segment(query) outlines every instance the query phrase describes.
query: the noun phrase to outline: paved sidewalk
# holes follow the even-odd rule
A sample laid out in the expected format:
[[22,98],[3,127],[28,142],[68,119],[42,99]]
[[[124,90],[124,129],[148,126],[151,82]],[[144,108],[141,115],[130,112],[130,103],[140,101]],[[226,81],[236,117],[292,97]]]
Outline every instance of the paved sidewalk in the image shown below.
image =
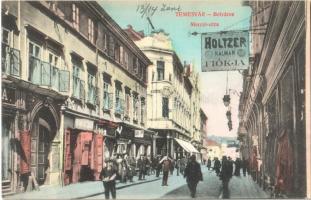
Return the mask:
[[[103,194],[104,190],[103,186],[102,181],[88,181],[90,182],[85,182],[73,184],[68,185],[63,187],[59,186],[44,186],[40,188],[40,191],[34,191],[22,193],[5,197],[4,199],[16,199],[20,200],[25,199],[80,199],[90,197],[96,195]],[[156,175],[151,175],[147,176],[145,180],[139,181],[137,175],[134,179],[133,183],[128,182],[126,183],[121,183],[117,182],[116,188],[119,189],[149,182],[155,181],[161,179],[154,176]]]

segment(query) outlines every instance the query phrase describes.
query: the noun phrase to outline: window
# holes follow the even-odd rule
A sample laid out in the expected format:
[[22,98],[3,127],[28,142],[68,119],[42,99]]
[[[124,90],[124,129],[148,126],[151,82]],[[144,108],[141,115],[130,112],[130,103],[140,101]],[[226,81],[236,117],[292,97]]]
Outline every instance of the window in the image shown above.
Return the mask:
[[135,57],[133,57],[133,71],[135,75],[138,73],[138,59]]
[[32,83],[37,84],[41,84],[41,46],[38,45],[32,42],[29,42],[29,79]]
[[89,18],[88,21],[88,38],[93,44],[94,42],[94,24],[93,20]]
[[[59,56],[56,55],[50,52],[49,53],[49,62],[51,66],[50,70],[51,76],[51,82],[52,88],[58,90],[59,88],[59,71],[58,67],[59,63]],[[48,71],[48,67],[45,71],[45,75],[49,74]],[[48,78],[47,76],[46,78]]]
[[97,104],[96,103],[96,85],[95,80],[96,72],[94,70],[88,69],[88,97],[87,102],[93,105]]
[[138,102],[139,104],[138,99],[138,95],[139,94],[135,93],[133,95],[133,118],[134,122],[136,122],[137,124],[138,118],[138,111],[139,113],[138,108],[139,110],[138,105],[139,107]]
[[128,89],[125,94],[125,113],[128,118],[130,115],[130,105],[131,107],[130,103],[131,97],[130,92]]
[[145,106],[146,106],[145,102],[145,98],[141,98],[141,122],[143,125],[145,121],[144,117],[145,119],[145,109],[146,111]]
[[167,118],[169,117],[169,99],[166,97],[162,97],[162,117]]
[[129,61],[129,56],[127,51],[125,49],[124,51],[124,65],[128,70],[128,61],[129,63],[128,59]]
[[108,49],[108,45],[107,34],[106,33],[103,33],[103,41],[104,45],[103,43],[104,49],[104,50],[106,53]]
[[117,62],[120,63],[120,45],[117,43],[115,43],[114,55],[115,53],[114,57]]
[[1,59],[2,67],[2,72],[4,72],[11,75],[18,76],[20,75],[20,51],[16,49],[10,47],[11,32],[8,30],[4,28],[2,28],[2,57],[1,55],[2,61]]
[[110,93],[109,92],[110,85],[111,81],[110,77],[106,76],[104,76],[104,102],[103,100],[104,104],[103,109],[106,110],[108,110],[112,108],[112,94]]
[[107,35],[108,47],[107,45],[108,50],[108,54],[110,57],[114,57],[115,43],[115,41],[112,35]]
[[73,60],[73,97],[74,97],[78,99],[84,99],[84,91],[85,83],[82,79],[81,81],[82,73],[82,61],[80,60]]
[[157,80],[159,81],[164,80],[164,68],[165,64],[164,61],[157,61],[157,69],[158,79]]
[[119,51],[120,62],[123,66],[124,63],[124,51],[123,46],[120,46],[120,53]]
[[76,4],[72,4],[72,17],[73,27],[78,30],[79,28],[79,21],[80,23],[79,16],[79,7],[76,6]]
[[118,114],[123,114],[124,108],[123,110],[124,103],[121,94],[122,96],[122,92],[121,85],[118,83],[116,83],[115,94],[115,112]]
[[8,29],[2,28],[2,43],[8,45],[10,45],[10,31]]

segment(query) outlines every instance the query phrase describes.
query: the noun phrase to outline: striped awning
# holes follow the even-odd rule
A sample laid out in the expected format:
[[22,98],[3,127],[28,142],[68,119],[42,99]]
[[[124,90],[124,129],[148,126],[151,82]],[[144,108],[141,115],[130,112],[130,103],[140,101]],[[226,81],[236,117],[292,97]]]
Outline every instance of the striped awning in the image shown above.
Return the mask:
[[199,151],[190,143],[180,139],[175,138],[176,142],[184,149],[188,152],[191,153],[199,153]]

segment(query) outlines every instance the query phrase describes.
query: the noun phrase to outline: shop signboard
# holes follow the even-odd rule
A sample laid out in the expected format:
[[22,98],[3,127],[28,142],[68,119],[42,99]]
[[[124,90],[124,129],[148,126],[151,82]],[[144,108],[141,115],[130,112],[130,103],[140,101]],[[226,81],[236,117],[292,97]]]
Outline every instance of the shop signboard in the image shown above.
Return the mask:
[[249,31],[227,31],[225,32],[220,32],[206,33],[202,34],[201,42],[202,68],[202,72],[213,71],[224,71],[243,70],[249,67]]

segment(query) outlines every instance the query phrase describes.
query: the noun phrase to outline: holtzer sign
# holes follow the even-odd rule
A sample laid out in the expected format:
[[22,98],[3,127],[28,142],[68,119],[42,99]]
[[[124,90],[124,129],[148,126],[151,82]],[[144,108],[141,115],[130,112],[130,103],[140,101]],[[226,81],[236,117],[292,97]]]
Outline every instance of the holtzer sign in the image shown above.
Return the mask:
[[202,69],[203,72],[210,71],[221,71],[240,70],[247,69],[249,65],[249,33],[246,31],[231,31],[227,32],[222,32],[202,34]]

